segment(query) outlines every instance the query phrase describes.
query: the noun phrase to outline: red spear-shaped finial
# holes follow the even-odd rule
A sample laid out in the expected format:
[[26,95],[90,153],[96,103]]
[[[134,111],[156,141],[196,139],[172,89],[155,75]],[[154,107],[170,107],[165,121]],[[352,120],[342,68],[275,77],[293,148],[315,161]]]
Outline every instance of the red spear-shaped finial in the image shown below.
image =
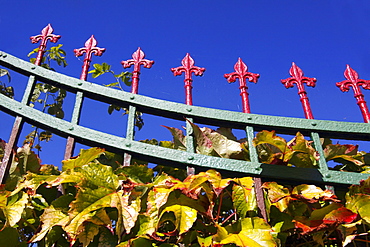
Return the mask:
[[193,73],[197,76],[202,76],[205,71],[205,68],[201,68],[196,66],[194,66],[194,61],[189,54],[188,52],[182,61],[182,66],[180,66],[176,68],[171,68],[171,70],[174,74],[174,76],[178,76],[182,74],[184,71],[185,75],[185,79],[184,80],[185,84],[186,104],[189,105],[193,105],[192,98],[192,73]]
[[124,68],[128,68],[134,65],[134,68],[132,74],[132,84],[131,93],[137,94],[138,92],[138,87],[140,71],[140,66],[142,65],[146,68],[151,68],[154,63],[155,62],[150,60],[144,59],[145,55],[143,51],[139,48],[132,55],[132,59],[120,62]]
[[92,54],[95,54],[96,56],[100,56],[104,53],[106,49],[97,47],[96,48],[97,42],[93,35],[85,42],[85,47],[78,49],[74,49],[74,52],[77,57],[82,56],[85,52],[85,56],[82,68],[82,72],[80,78],[82,80],[86,80],[87,78],[88,69],[89,69],[92,57]]
[[245,113],[250,113],[250,108],[247,89],[248,89],[246,82],[247,79],[251,82],[257,83],[258,79],[261,75],[249,72],[248,73],[248,68],[246,64],[243,62],[241,58],[239,58],[237,62],[234,66],[235,72],[230,73],[224,75],[224,76],[230,84],[231,83],[236,81],[236,79],[239,79],[240,85],[239,87],[240,91],[240,96],[242,97],[243,111]]
[[32,36],[30,38],[32,43],[38,43],[41,39],[41,42],[39,46],[38,53],[36,58],[35,65],[40,65],[41,63],[42,58],[45,52],[47,41],[49,40],[54,43],[56,43],[61,37],[60,35],[56,35],[52,34],[53,30],[53,29],[49,23],[43,30],[42,30],[40,35]]
[[339,87],[341,91],[345,92],[349,91],[349,87],[352,87],[354,92],[354,97],[356,98],[358,106],[360,107],[361,112],[363,116],[364,122],[369,123],[370,121],[370,115],[364,96],[361,91],[360,86],[361,86],[365,89],[370,89],[370,80],[365,80],[359,79],[359,77],[358,73],[354,70],[348,65],[344,73],[344,77],[348,80],[340,81],[342,82],[337,82],[335,85]]
[[311,87],[315,87],[316,79],[317,78],[314,78],[304,77],[304,74],[302,70],[293,62],[289,72],[291,76],[291,77],[286,79],[282,79],[281,81],[285,86],[286,88],[290,88],[294,86],[294,84],[296,84],[298,89],[298,94],[300,97],[300,101],[301,101],[306,119],[314,119],[312,113],[308,97],[303,84],[304,83]]

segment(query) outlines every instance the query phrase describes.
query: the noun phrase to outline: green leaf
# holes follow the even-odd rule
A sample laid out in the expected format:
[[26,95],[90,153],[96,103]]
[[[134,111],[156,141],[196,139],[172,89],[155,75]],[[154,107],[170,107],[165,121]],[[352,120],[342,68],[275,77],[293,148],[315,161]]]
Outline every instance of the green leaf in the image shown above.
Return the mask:
[[0,231],[0,246],[7,247],[19,247],[19,234],[16,228],[8,227],[6,227]]
[[213,241],[212,240],[212,236],[207,236],[209,237],[204,238],[197,236],[197,238],[198,242],[201,247],[209,247],[211,246]]
[[100,155],[104,153],[104,149],[98,148],[90,148],[92,149],[85,150],[81,149],[80,154],[76,157],[66,160],[62,161],[63,167],[62,167],[64,172],[65,171],[69,169],[74,169],[72,168],[80,167],[91,162],[95,159],[99,157]]
[[152,181],[154,174],[153,170],[149,168],[145,165],[133,165],[125,167],[119,170],[126,176],[130,178],[130,180],[134,181],[137,183],[148,183],[152,182]]
[[30,52],[27,56],[29,57],[33,54],[38,53],[39,48],[36,48]]
[[93,189],[98,188],[103,188],[109,190],[115,191],[119,185],[118,176],[113,173],[112,168],[113,167],[103,165],[101,164],[90,163],[90,164],[82,166],[80,171],[83,176],[84,181],[85,180],[83,184],[79,184],[78,186],[82,189],[86,188],[86,186]]

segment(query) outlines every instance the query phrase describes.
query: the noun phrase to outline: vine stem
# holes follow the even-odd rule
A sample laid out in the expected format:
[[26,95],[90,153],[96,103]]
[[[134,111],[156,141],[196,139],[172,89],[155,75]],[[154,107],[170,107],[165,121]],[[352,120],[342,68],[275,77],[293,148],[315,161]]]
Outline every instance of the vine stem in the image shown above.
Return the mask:
[[222,204],[224,191],[222,191],[220,196],[220,200],[218,208],[218,210],[216,218],[216,222],[217,222],[220,216],[220,213]]
[[236,212],[235,211],[227,217],[221,224],[222,225],[229,220],[232,216],[236,215]]

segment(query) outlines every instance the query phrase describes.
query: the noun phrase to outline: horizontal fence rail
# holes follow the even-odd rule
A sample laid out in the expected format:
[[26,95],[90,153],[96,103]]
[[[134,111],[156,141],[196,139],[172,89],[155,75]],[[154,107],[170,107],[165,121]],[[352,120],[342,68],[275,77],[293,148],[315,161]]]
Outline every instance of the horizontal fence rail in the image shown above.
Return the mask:
[[[244,113],[187,105],[153,98],[117,90],[74,78],[45,69],[0,51],[0,65],[24,75],[29,76],[33,84],[29,83],[26,92],[31,92],[35,80],[47,83],[77,94],[82,93],[84,97],[124,107],[135,107],[139,112],[180,120],[191,118],[195,123],[234,128],[245,130],[251,155],[251,162],[238,160],[220,158],[183,151],[175,150],[148,144],[90,129],[65,120],[59,119],[28,106],[26,101],[18,102],[0,94],[0,110],[14,116],[21,117],[27,122],[50,131],[63,137],[73,137],[76,141],[92,146],[100,146],[112,151],[122,151],[149,162],[185,167],[190,166],[218,169],[248,175],[258,176],[271,179],[280,179],[290,181],[297,181],[312,182],[324,184],[357,184],[361,179],[365,179],[370,175],[366,174],[329,170],[325,161],[319,138],[324,137],[357,140],[370,140],[370,125],[365,123],[354,123],[272,116]],[[256,150],[252,143],[254,131],[273,130],[279,133],[295,135],[298,131],[307,136],[311,136],[315,147],[320,154],[319,169],[290,167],[258,163]],[[129,112],[129,119],[133,119],[133,113]],[[134,128],[132,124],[128,124],[128,130]]]

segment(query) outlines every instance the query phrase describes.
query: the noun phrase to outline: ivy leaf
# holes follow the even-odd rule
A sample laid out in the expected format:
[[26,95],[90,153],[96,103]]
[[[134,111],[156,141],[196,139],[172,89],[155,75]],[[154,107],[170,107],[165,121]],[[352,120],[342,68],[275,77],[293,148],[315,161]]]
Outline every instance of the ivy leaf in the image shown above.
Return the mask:
[[50,141],[50,140],[52,137],[52,133],[49,131],[43,131],[39,133],[39,140],[42,141],[46,141],[46,142]]
[[80,171],[83,177],[83,180],[81,177],[81,181],[82,179],[84,183],[78,184],[78,188],[82,189],[82,190],[88,186],[88,187],[93,189],[98,188],[103,188],[107,190],[115,191],[119,185],[118,176],[113,173],[112,168],[112,167],[100,164],[91,163],[91,164],[86,165],[82,166]]
[[[205,127],[200,129],[205,136],[209,138],[212,144],[213,149],[217,152],[218,156],[225,158],[240,159],[244,159],[244,151],[239,142],[235,141],[236,137],[232,135],[231,131],[231,129],[229,133],[226,129],[227,128],[218,129],[218,131],[213,130]],[[221,131],[227,135],[228,136],[222,135],[219,131]],[[230,138],[226,137],[229,136]]]
[[154,173],[152,169],[148,168],[148,166],[135,164],[136,165],[133,165],[121,168],[119,171],[131,180],[136,182],[137,183],[148,183],[152,182],[152,180]]
[[12,227],[14,227],[18,222],[21,219],[23,211],[25,210],[26,205],[28,202],[28,195],[25,193],[20,193],[18,194],[13,196],[13,198],[17,198],[14,200],[10,200],[6,206],[2,208],[3,213],[6,218],[6,225]]
[[253,210],[253,208],[250,208],[251,203],[248,201],[250,193],[251,193],[253,185],[253,179],[249,177],[244,177],[246,178],[235,179],[233,180],[238,182],[238,184],[234,184],[232,190],[232,198],[233,204],[239,217],[244,218],[249,210]]
[[224,189],[229,185],[232,180],[233,179],[222,179],[221,174],[218,172],[214,170],[209,170],[205,173],[208,177],[208,181],[211,183],[213,191],[214,191],[217,196],[219,196],[223,190]]
[[[29,171],[37,174],[40,168],[40,164],[41,162],[39,158],[31,149],[31,145],[29,144],[24,144],[22,147],[17,149],[17,153],[18,163],[17,167],[19,168],[22,175],[26,173],[26,171]],[[12,173],[15,166],[12,165],[12,167],[10,173]]]
[[80,154],[76,157],[66,160],[62,161],[63,167],[62,165],[63,171],[64,171],[78,167],[80,167],[91,162],[95,159],[99,157],[100,155],[104,153],[104,149],[98,148],[91,148],[87,150],[80,149]]
[[116,230],[116,234],[120,237],[124,231],[128,234],[130,231],[135,225],[140,209],[140,200],[134,201],[131,202],[131,205],[129,205],[129,195],[125,195],[124,196],[123,191],[118,191],[112,199],[111,204],[110,206],[113,207],[117,208],[118,212],[118,216]]
[[269,164],[275,163],[282,160],[284,158],[284,154],[289,151],[286,141],[282,138],[278,136],[276,136],[275,131],[269,131],[263,130],[257,134],[253,141],[253,143],[256,147],[257,149],[260,162],[266,163]]
[[174,147],[176,149],[185,151],[186,150],[185,137],[183,131],[179,129],[172,127],[170,127],[162,125],[164,127],[168,129],[171,133],[173,137]]
[[369,224],[370,224],[370,178],[367,179],[360,182],[360,185],[352,185],[346,195],[346,208],[347,208],[353,212],[357,212],[363,220]]
[[46,208],[40,218],[41,223],[42,221],[42,226],[40,231],[34,235],[30,241],[31,242],[37,242],[42,240],[46,235],[49,231],[51,231],[54,226],[60,226],[64,227],[68,222],[69,220],[69,216],[61,211],[60,209],[57,209],[53,206],[48,206],[50,207]]
[[12,227],[6,227],[0,231],[0,246],[15,247],[21,246],[23,245],[19,244],[19,238],[20,236],[17,229]]
[[176,228],[179,232],[179,236],[180,235],[186,232],[191,228],[197,217],[197,210],[188,206],[180,205],[174,205],[167,207],[163,210],[161,215],[160,218],[162,217],[164,213],[169,212],[173,212],[174,215],[176,220],[175,219],[174,225],[175,223]]
[[282,212],[286,210],[288,208],[290,200],[291,200],[290,195],[290,191],[286,188],[283,187],[285,186],[280,185],[275,182],[265,182],[262,186],[262,188],[266,189],[268,192],[268,197],[271,202],[272,203]]
[[5,76],[5,74],[8,78],[9,83],[11,80],[10,74],[8,70],[0,68],[0,77]]
[[240,221],[241,227],[241,232],[237,233],[228,234],[226,238],[222,239],[219,244],[234,244],[242,247],[246,246],[255,247],[275,247],[276,244],[272,237],[271,233],[272,229],[270,227],[263,219],[256,217],[250,218],[245,218]]
[[314,210],[309,218],[303,217],[296,217],[294,221],[296,228],[302,228],[303,234],[307,234],[311,233],[315,231],[325,230],[334,225],[353,222],[356,219],[357,215],[350,210],[337,203],[333,203],[322,208]]
[[326,161],[332,160],[339,163],[343,164],[344,166],[339,169],[343,170],[356,171],[360,171],[362,170],[360,166],[364,165],[364,159],[363,155],[359,152],[358,151],[358,145],[350,145],[330,144],[325,147],[324,151],[324,155],[326,159]]
[[82,244],[83,247],[87,247],[93,240],[95,236],[99,233],[99,226],[89,222],[88,222],[85,224],[80,226],[79,233],[77,238]]
[[317,165],[317,161],[319,158],[319,156],[315,149],[311,146],[312,141],[309,141],[305,140],[303,135],[299,132],[297,132],[296,137],[291,140],[291,141],[287,143],[287,145],[292,151],[289,155],[285,155],[285,159],[289,159],[289,163],[297,167],[312,168],[316,167]]
[[193,134],[196,144],[196,149],[197,153],[204,154],[204,155],[219,156],[215,150],[213,146],[213,144],[210,138],[204,133],[204,128],[203,130],[197,125],[188,120],[187,120],[191,125],[193,129]]
[[295,187],[292,191],[291,196],[294,198],[299,199],[312,203],[320,201],[326,201],[339,202],[336,197],[331,191],[327,190],[322,190],[321,188],[314,185],[309,185],[303,184]]

